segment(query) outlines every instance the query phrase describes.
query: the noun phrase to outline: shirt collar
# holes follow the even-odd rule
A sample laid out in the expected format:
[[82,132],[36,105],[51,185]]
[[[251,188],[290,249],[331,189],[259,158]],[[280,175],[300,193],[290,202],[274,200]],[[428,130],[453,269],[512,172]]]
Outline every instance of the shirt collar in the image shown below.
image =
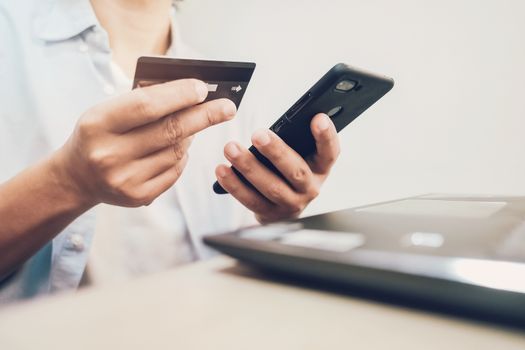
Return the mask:
[[[70,39],[81,34],[88,29],[100,26],[89,0],[47,0],[46,3],[37,15],[34,24],[34,29],[36,37],[42,40],[51,42],[56,41],[62,41]],[[174,0],[171,12],[171,44],[167,52],[167,56],[176,56],[179,52],[178,46],[182,45],[179,28],[176,21],[177,12]]]
[[35,19],[34,26],[35,35],[39,38],[46,41],[63,41],[74,37],[82,33],[86,30],[90,28],[98,25],[98,21],[92,8],[89,0],[48,0],[47,3],[37,15]]
[[180,48],[179,48],[182,42],[181,40],[179,27],[177,26],[178,21],[176,20],[177,14],[176,7],[172,5],[171,12],[171,24],[170,28],[171,32],[171,42],[169,47],[166,53],[167,56],[177,56],[180,52]]

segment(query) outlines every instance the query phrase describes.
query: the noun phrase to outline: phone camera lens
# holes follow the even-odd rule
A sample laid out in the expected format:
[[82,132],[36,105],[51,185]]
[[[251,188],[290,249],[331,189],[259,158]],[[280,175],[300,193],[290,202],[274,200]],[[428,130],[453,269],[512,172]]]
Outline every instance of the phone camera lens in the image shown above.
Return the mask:
[[335,90],[341,92],[347,92],[352,90],[357,84],[357,82],[350,80],[342,80],[336,85]]

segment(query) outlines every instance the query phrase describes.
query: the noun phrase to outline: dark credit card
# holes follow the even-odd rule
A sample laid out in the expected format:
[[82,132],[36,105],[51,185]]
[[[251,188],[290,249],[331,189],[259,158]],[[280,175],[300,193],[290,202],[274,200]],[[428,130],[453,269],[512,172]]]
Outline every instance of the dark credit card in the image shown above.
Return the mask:
[[143,56],[138,59],[133,84],[133,88],[148,86],[174,80],[192,78],[198,79],[204,81],[208,86],[208,95],[205,101],[221,98],[227,98],[233,101],[238,109],[255,67],[255,63],[245,62],[234,62],[170,58],[164,57],[153,57]]

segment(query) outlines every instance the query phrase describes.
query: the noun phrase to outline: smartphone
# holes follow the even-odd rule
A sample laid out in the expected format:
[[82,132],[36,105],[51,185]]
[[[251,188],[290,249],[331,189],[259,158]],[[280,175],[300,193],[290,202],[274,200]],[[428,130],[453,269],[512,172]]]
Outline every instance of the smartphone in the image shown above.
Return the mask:
[[[311,121],[316,114],[325,113],[333,120],[338,133],[394,87],[394,79],[350,66],[341,62],[332,68],[284,113],[269,129],[274,132],[288,145],[304,158],[311,156],[316,152],[315,141],[310,128]],[[283,177],[270,161],[252,145],[249,149],[261,163],[278,175]],[[223,194],[227,193],[217,181],[213,186],[214,193]],[[242,181],[252,187],[242,174],[233,167],[231,168]]]

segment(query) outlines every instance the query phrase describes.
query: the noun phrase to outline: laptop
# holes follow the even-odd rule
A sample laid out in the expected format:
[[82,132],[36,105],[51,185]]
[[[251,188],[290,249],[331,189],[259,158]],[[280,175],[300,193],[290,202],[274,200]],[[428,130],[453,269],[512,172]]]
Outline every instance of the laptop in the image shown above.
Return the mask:
[[525,327],[525,197],[424,195],[333,212],[287,222],[241,229],[234,232],[205,237],[205,243],[216,250],[268,272],[314,282],[317,286],[332,285],[358,290],[361,295],[384,295],[386,299],[401,300],[437,310]]

